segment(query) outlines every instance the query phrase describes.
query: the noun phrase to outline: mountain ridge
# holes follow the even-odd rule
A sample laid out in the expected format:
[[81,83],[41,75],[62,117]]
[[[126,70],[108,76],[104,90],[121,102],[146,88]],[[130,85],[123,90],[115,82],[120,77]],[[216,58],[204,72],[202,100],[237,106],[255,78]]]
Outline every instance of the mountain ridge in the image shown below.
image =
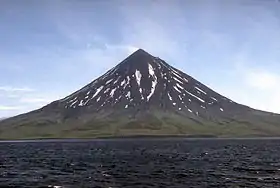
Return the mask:
[[[221,95],[192,77],[170,65],[158,57],[153,56],[140,48],[107,72],[80,89],[64,98],[55,101],[37,110],[5,120],[0,122],[0,138],[13,137],[44,137],[88,137],[134,135],[193,135],[206,134],[218,136],[245,135],[280,135],[280,116],[278,115],[253,109],[247,106],[235,102],[228,98]],[[13,136],[6,135],[9,131]],[[23,134],[18,131],[28,132]],[[30,132],[26,130],[33,130]],[[82,136],[79,135],[80,131]]]

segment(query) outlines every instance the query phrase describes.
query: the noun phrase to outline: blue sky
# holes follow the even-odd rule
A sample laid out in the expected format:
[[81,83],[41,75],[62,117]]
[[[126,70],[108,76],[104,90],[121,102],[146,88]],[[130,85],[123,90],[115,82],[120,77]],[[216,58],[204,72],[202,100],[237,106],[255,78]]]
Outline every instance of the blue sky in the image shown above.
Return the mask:
[[0,117],[7,117],[35,109],[69,94],[95,79],[138,48],[142,48],[152,54],[166,60],[170,64],[182,70],[213,89],[237,102],[256,108],[280,113],[280,88],[278,84],[280,80],[280,2],[276,0],[146,0],[139,1],[133,0],[90,1],[35,0],[1,0],[0,6]]

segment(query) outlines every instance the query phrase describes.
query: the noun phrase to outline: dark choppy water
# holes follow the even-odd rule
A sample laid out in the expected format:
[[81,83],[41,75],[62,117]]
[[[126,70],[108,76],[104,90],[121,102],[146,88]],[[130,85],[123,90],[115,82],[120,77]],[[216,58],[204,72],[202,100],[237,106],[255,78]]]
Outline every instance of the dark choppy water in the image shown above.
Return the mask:
[[239,187],[280,187],[280,140],[212,140],[156,139],[150,139],[145,141],[144,139],[127,139],[125,140],[119,140],[67,142],[46,142],[0,143],[0,187],[75,187],[118,188],[129,187],[134,188],[165,187],[169,188],[186,187],[230,187],[234,188]]

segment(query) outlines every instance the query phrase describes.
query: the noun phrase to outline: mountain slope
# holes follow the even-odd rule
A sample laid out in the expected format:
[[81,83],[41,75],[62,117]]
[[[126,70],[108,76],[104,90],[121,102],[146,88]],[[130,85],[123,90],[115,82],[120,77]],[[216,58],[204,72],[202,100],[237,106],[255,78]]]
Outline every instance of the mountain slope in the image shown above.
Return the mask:
[[139,49],[119,64],[100,77],[76,92],[64,98],[35,111],[5,120],[0,123],[0,138],[16,138],[53,137],[57,138],[62,137],[88,137],[134,135],[204,135],[227,136],[257,136],[280,135],[280,116],[275,114],[259,111],[237,103],[217,93],[188,75],[171,66],[164,61],[147,53],[143,50]]

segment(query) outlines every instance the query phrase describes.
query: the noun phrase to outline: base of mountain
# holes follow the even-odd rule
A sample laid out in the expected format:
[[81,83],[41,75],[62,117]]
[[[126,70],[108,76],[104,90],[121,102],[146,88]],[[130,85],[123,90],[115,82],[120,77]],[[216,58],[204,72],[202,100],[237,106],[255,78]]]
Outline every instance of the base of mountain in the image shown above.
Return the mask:
[[248,137],[280,137],[280,129],[276,131],[273,127],[269,131],[269,129],[264,130],[254,126],[250,126],[246,125],[238,124],[228,126],[222,125],[200,125],[198,124],[194,126],[189,125],[164,125],[151,127],[150,124],[146,126],[143,124],[139,127],[128,127],[127,125],[119,126],[111,124],[107,126],[103,126],[98,128],[96,127],[72,125],[63,124],[59,125],[53,125],[42,127],[30,124],[30,125],[22,127],[1,129],[0,132],[0,140],[32,139],[60,139],[83,138],[139,138],[144,137],[148,138],[155,137],[176,137],[199,138],[230,138],[237,137],[235,138]]
[[66,119],[54,111],[47,113],[41,109],[37,111],[1,121],[0,126],[0,139],[4,140],[25,139],[30,139],[85,138],[103,138],[126,137],[141,137],[146,136],[150,137],[161,136],[168,137],[172,136],[191,137],[276,137],[280,136],[280,116],[275,114],[267,113],[259,111],[252,111],[255,113],[249,113],[245,116],[241,114],[243,116],[232,118],[227,117],[223,118],[205,117],[193,115],[188,117],[167,111],[167,112],[152,110],[153,113],[149,112],[133,113],[130,115],[125,114],[121,111],[109,115],[106,113],[99,113],[95,116],[83,115]]

